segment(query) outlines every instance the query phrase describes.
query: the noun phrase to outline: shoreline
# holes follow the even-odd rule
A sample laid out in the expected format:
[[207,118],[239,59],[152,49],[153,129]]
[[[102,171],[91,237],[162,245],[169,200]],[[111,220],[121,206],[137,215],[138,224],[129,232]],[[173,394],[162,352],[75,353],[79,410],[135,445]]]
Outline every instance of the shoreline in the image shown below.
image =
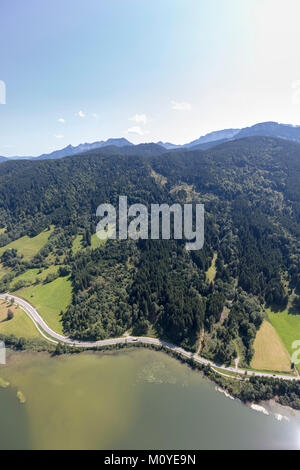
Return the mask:
[[[280,413],[273,413],[273,407],[287,411],[292,416],[300,415],[300,410],[280,403],[274,398],[269,400],[245,401],[237,394],[230,392],[226,386],[226,380],[228,385],[236,383],[235,379],[228,376],[220,376],[212,367],[195,362],[192,358],[188,358],[181,355],[178,352],[169,350],[163,346],[158,346],[151,344],[130,343],[115,344],[99,348],[79,349],[71,349],[60,354],[54,354],[53,351],[37,351],[29,350],[17,351],[10,348],[7,357],[7,364],[12,360],[14,356],[19,357],[23,354],[27,355],[33,354],[46,355],[53,359],[65,358],[73,356],[74,354],[89,353],[99,353],[105,355],[113,355],[136,350],[141,348],[158,352],[162,352],[170,356],[174,359],[188,366],[191,370],[201,373],[202,378],[208,379],[212,384],[217,392],[224,394],[226,398],[233,400],[237,400],[247,407],[257,412],[261,412],[266,415],[273,415],[279,422],[286,417]],[[1,367],[0,369],[0,390],[1,386]],[[244,380],[249,382],[249,378]],[[12,385],[9,383],[8,388]]]
[[148,346],[163,347],[168,350],[175,351],[185,358],[192,359],[196,362],[202,365],[206,365],[220,370],[213,372],[220,373],[221,370],[225,373],[243,378],[252,376],[263,377],[276,378],[289,381],[300,381],[300,377],[292,374],[281,374],[277,372],[268,372],[234,368],[230,366],[218,365],[212,361],[198,355],[188,349],[186,350],[181,347],[164,340],[147,336],[136,336],[124,335],[120,337],[94,341],[84,341],[70,338],[57,333],[49,327],[34,307],[26,300],[10,294],[0,294],[0,298],[5,300],[10,299],[17,303],[19,306],[35,325],[40,332],[44,339],[39,341],[45,343],[45,339],[51,343],[53,349],[55,343],[56,352],[59,353],[63,352],[69,348],[78,349],[92,349],[101,347],[122,345],[123,344],[135,344],[140,343]]

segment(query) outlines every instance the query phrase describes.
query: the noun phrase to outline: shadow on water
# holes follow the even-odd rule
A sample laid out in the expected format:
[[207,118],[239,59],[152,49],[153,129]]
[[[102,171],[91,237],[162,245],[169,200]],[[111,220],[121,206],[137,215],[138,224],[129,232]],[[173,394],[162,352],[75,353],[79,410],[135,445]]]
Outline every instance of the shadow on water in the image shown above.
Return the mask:
[[29,424],[26,408],[24,405],[20,404],[16,395],[16,390],[9,387],[5,389],[0,388],[0,450],[30,449],[31,447]]

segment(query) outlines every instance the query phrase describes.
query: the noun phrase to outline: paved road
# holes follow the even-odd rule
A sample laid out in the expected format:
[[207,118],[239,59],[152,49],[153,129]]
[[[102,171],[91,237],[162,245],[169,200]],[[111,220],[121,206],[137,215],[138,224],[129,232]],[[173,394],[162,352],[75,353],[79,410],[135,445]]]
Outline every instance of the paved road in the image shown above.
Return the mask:
[[[170,343],[153,338],[145,337],[134,337],[130,336],[96,341],[92,342],[88,342],[73,340],[57,333],[50,328],[32,305],[28,302],[16,296],[9,294],[0,294],[0,298],[14,299],[14,300],[33,322],[42,336],[49,341],[56,344],[59,342],[67,344],[74,347],[80,347],[87,348],[104,346],[125,343],[135,343],[139,342],[145,344],[163,345],[165,347],[178,353],[187,358],[193,358],[196,362],[221,369],[224,373],[229,372],[244,375],[246,371],[239,368],[227,367],[222,365],[218,365],[195,354],[193,354],[185,350]],[[294,377],[277,374],[271,374],[260,372],[248,372],[248,376],[253,375],[263,377],[274,377],[286,380],[300,380],[300,376]]]

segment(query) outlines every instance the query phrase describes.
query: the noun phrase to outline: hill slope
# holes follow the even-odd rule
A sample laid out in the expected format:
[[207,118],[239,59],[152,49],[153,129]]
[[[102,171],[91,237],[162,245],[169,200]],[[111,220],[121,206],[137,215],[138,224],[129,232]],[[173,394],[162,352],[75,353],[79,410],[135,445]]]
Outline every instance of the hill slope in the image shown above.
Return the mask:
[[[266,137],[252,137],[229,142],[205,151],[189,150],[163,153],[160,146],[140,148],[140,155],[121,155],[132,150],[129,146],[119,150],[118,155],[115,148],[101,149],[80,155],[57,160],[5,162],[0,165],[0,224],[7,229],[0,234],[0,244],[4,246],[14,239],[27,235],[34,236],[53,224],[56,228],[43,248],[31,260],[24,260],[18,251],[4,250],[1,259],[5,274],[1,282],[1,291],[9,288],[12,278],[29,269],[46,269],[54,263],[62,276],[71,275],[73,299],[63,316],[64,331],[77,338],[96,339],[118,335],[131,328],[140,333],[151,331],[186,347],[195,348],[198,336],[204,327],[206,336],[203,350],[207,356],[223,362],[232,362],[237,352],[248,365],[252,359],[255,334],[263,319],[262,308],[264,303],[278,309],[286,308],[287,300],[287,285],[296,297],[300,289],[299,248],[300,220],[300,144]],[[185,243],[178,241],[109,241],[94,250],[92,240],[97,225],[96,208],[100,203],[107,202],[117,205],[119,195],[128,195],[128,203],[173,203],[200,202],[205,204],[205,244],[203,250],[188,253],[184,248]],[[206,274],[214,260],[216,272],[213,282],[209,283]],[[76,250],[71,249],[76,242]]]

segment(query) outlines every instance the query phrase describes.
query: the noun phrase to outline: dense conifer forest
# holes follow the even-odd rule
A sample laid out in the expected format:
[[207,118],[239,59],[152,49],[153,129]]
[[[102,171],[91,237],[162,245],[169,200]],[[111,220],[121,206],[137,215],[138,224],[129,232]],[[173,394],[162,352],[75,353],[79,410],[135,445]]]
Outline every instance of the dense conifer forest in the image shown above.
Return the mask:
[[[83,154],[52,161],[15,161],[0,163],[0,226],[4,228],[0,235],[0,247],[26,235],[32,237],[54,226],[47,243],[30,261],[26,260],[15,250],[4,250],[0,262],[10,270],[1,280],[0,291],[8,290],[13,278],[30,268],[43,268],[55,263],[59,268],[58,276],[70,275],[74,298],[62,317],[64,333],[79,339],[99,339],[118,336],[131,329],[135,334],[154,334],[195,351],[202,337],[202,352],[210,358],[230,365],[237,354],[237,343],[245,364],[250,364],[255,336],[265,316],[264,309],[269,306],[279,310],[285,308],[291,291],[295,296],[295,311],[300,313],[300,254],[299,250],[300,216],[300,144],[267,137],[251,137],[219,145],[208,150],[177,151],[162,153],[140,148],[128,155],[123,155],[121,149],[100,149]],[[184,241],[128,240],[110,240],[97,247],[92,245],[97,223],[96,210],[100,203],[118,204],[119,195],[128,196],[128,204],[139,203],[201,203],[205,205],[205,242],[202,250],[187,252]],[[76,237],[80,237],[81,249],[75,252],[72,248]],[[215,274],[212,280],[207,274],[215,259]]]

